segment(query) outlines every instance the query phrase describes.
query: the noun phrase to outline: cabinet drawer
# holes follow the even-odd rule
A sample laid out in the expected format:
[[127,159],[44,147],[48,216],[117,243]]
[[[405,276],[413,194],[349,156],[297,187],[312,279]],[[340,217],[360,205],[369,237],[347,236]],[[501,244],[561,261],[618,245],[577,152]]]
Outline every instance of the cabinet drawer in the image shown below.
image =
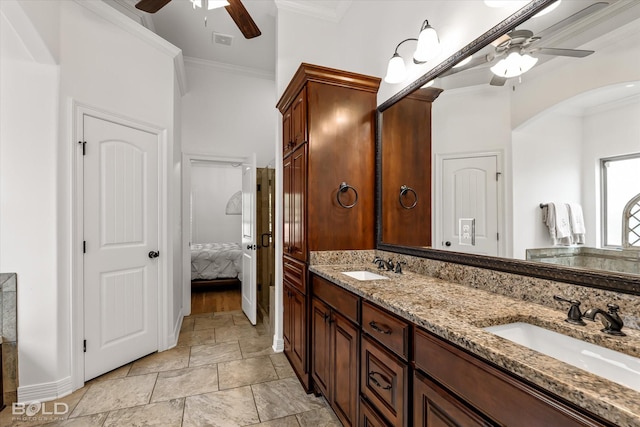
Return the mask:
[[362,398],[360,400],[360,418],[359,427],[388,427],[389,425],[383,418],[379,416],[376,412],[367,402],[367,401]]
[[423,371],[439,382],[468,404],[499,424],[512,426],[523,425],[522,420],[527,420],[527,425],[534,426],[604,426],[589,415],[577,412],[555,397],[542,392],[463,351],[426,332],[416,329],[415,336],[415,367]]
[[409,323],[395,316],[368,302],[363,301],[362,306],[362,329],[404,360],[408,360],[409,352]]
[[297,261],[287,257],[283,257],[283,275],[288,284],[302,292],[303,294],[307,294],[306,277],[306,265],[302,262]]
[[359,318],[358,314],[359,310],[359,297],[344,289],[318,276],[314,275],[312,277],[313,294],[334,308],[342,315],[357,324],[359,324]]
[[369,338],[363,335],[361,351],[361,393],[366,399],[373,404],[392,426],[403,426],[408,425],[409,418],[407,413],[408,403],[408,365],[386,350]]

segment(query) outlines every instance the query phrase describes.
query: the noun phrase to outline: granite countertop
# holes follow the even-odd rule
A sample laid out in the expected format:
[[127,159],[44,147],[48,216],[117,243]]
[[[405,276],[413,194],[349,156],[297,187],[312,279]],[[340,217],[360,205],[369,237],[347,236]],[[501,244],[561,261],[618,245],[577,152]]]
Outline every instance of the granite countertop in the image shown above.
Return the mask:
[[[373,302],[431,332],[565,399],[584,409],[618,425],[627,427],[640,426],[640,392],[618,384],[512,342],[485,331],[484,327],[522,321],[556,331],[589,342],[640,358],[640,331],[625,328],[626,337],[613,337],[600,332],[601,322],[587,322],[587,326],[577,326],[564,322],[567,312],[555,310],[544,306],[406,271],[401,275],[389,272],[382,272],[363,265],[312,265],[309,270]],[[387,276],[389,280],[358,281],[340,272],[366,270]]]

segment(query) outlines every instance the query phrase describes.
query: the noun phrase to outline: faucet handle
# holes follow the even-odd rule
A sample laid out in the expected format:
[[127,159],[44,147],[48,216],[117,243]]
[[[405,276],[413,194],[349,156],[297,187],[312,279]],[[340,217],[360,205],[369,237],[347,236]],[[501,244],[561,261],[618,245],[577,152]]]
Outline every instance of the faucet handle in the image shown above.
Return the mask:
[[558,301],[570,303],[570,307],[565,321],[572,324],[585,326],[586,324],[582,319],[583,316],[581,312],[579,307],[581,302],[577,300],[571,300],[561,297],[557,295],[554,295],[554,299]]
[[402,261],[397,261],[396,263],[394,272],[400,274],[402,274],[402,265],[406,265],[406,262]]
[[613,314],[617,314],[618,310],[619,310],[619,306],[616,304],[608,303],[607,306],[609,313]]

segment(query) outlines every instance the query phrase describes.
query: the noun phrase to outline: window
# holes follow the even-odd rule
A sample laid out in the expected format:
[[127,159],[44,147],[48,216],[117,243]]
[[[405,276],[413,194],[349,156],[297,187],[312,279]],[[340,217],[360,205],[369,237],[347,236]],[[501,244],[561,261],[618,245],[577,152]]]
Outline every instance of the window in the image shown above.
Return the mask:
[[603,247],[622,247],[623,209],[631,199],[640,193],[640,153],[630,155],[601,159],[602,189],[602,204],[603,212],[602,219]]

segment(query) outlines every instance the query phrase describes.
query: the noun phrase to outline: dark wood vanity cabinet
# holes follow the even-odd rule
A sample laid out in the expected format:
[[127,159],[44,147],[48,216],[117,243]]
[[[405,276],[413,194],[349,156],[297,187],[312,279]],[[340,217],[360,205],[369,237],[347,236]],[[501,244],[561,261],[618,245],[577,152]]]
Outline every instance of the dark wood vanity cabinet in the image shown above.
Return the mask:
[[285,255],[303,261],[307,261],[307,243],[305,235],[307,218],[306,217],[307,159],[307,144],[302,144],[289,155],[283,162],[283,200],[284,204],[283,215],[284,224],[283,231],[283,251]]
[[[415,368],[422,373],[417,373],[414,388],[421,396],[415,395],[414,415],[415,425],[482,425],[536,427],[540,426],[569,427],[586,426],[595,427],[612,425],[579,410],[555,397],[524,382],[428,332],[416,328],[415,335]],[[426,420],[432,419],[433,424],[421,424]],[[446,420],[456,420],[454,424],[448,424]]]
[[311,344],[312,376],[316,389],[324,395],[344,426],[354,426],[358,424],[358,411],[359,407],[358,388],[359,349],[360,335],[358,323],[359,303],[359,298],[345,290],[317,276],[312,276],[313,299],[311,307],[312,337]]
[[283,263],[283,330],[284,352],[305,389],[310,391],[310,379],[308,355],[309,340],[308,335],[308,324],[309,326],[306,279],[307,273],[305,264],[294,259],[285,257]]

